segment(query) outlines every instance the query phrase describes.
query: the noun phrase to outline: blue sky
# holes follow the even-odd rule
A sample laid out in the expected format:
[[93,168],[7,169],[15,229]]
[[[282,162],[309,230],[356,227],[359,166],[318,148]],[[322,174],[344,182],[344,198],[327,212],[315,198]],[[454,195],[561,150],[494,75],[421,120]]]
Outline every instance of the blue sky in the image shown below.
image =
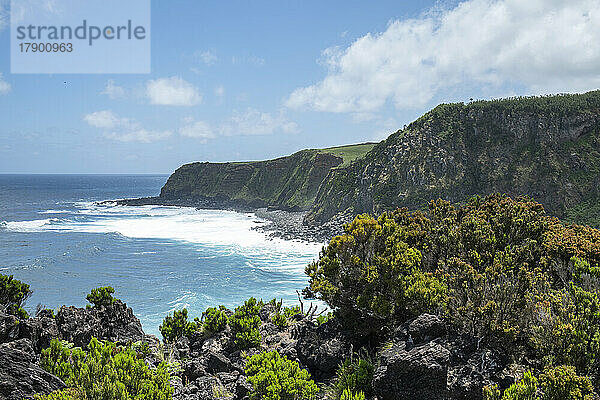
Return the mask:
[[264,159],[288,154],[301,149],[380,140],[441,102],[520,95],[595,90],[600,84],[600,1],[516,0],[471,0],[463,2],[403,1],[219,1],[177,0],[152,2],[152,65],[150,74],[19,75],[10,73],[10,33],[7,23],[8,2],[0,1],[0,173],[169,173],[182,164],[194,161],[219,161]]

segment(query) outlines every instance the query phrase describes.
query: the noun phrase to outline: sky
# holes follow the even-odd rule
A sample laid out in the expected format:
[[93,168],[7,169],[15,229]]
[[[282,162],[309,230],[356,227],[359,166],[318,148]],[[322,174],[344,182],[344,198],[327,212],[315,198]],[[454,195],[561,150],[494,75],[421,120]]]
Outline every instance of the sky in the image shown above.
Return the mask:
[[[600,88],[600,0],[575,0],[361,1],[316,1],[310,0],[262,1],[153,0],[151,6],[151,72],[147,74],[10,74],[9,1],[0,0],[0,173],[145,173],[168,174],[184,163],[199,161],[233,161],[266,159],[286,155],[304,148],[318,148],[369,141],[380,141],[440,103],[525,95],[583,92]],[[51,4],[61,0],[41,0]]]

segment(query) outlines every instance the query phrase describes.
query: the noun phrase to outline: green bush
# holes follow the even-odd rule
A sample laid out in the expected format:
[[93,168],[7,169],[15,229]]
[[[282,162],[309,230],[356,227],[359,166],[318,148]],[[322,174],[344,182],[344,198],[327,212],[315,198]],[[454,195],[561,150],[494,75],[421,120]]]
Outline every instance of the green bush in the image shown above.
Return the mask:
[[277,327],[281,329],[285,329],[289,324],[287,319],[285,315],[278,312],[274,314],[271,318],[272,323],[276,325]]
[[329,312],[326,314],[324,314],[317,316],[316,321],[318,325],[321,325],[327,322],[331,319],[333,318],[333,313]]
[[299,306],[293,306],[291,307],[284,307],[283,312],[286,318],[290,319],[297,315],[301,313],[301,310]]
[[185,308],[180,311],[175,310],[172,315],[168,314],[163,321],[159,328],[165,342],[170,343],[174,342],[178,339],[184,337],[189,337],[200,328],[201,322],[196,318],[192,321],[188,321],[188,310]]
[[571,365],[581,372],[596,375],[600,374],[600,300],[597,293],[587,291],[571,282],[568,288],[563,289],[552,292],[547,301],[539,305],[539,311],[532,337],[532,341],[547,365]]
[[[78,348],[71,348],[56,339],[52,339],[50,347],[42,351],[40,363],[45,370],[57,376],[65,382],[67,386],[76,389],[86,400],[124,400],[137,399],[160,400],[171,400],[173,389],[169,382],[170,377],[165,364],[161,363],[155,370],[151,370],[140,355],[130,347],[118,347],[112,342],[101,343],[93,337],[86,350]],[[54,394],[48,400],[77,398],[74,391]]]
[[340,397],[340,400],[365,400],[365,396],[363,392],[354,393],[351,391],[347,389],[345,389],[342,393]]
[[300,368],[297,362],[288,360],[285,356],[281,356],[277,351],[260,353],[251,357],[247,362],[245,368],[248,383],[252,385],[253,388],[250,395],[250,399],[255,400],[306,400],[315,398],[318,389],[307,370]]
[[[484,339],[487,345],[513,350],[517,342],[526,343],[540,323],[540,307],[552,308],[553,299],[570,291],[570,296],[583,296],[569,287],[572,282],[586,292],[598,295],[600,288],[600,231],[575,225],[563,225],[557,219],[546,215],[541,205],[527,198],[512,199],[503,195],[492,195],[485,198],[475,197],[463,204],[455,206],[443,200],[431,202],[427,212],[410,212],[405,209],[384,213],[376,219],[363,214],[344,227],[345,234],[332,239],[319,256],[319,260],[306,268],[310,285],[303,291],[306,297],[323,299],[347,327],[367,329],[367,333],[376,333],[383,325],[392,326],[424,311],[443,315],[462,332]],[[594,322],[585,325],[585,319],[596,322],[595,301],[590,298],[583,303],[590,304],[575,313],[579,327],[591,338],[595,335]],[[567,310],[552,310],[553,324],[560,324],[561,315],[568,317],[577,306],[573,305]],[[538,347],[544,359],[549,351],[544,345],[553,346],[548,335]],[[589,356],[595,357],[595,344],[586,339]],[[570,350],[568,362],[580,358]],[[586,360],[581,364],[590,365],[592,361]]]
[[590,380],[586,377],[577,375],[574,367],[570,366],[559,366],[557,367],[548,369],[542,373],[539,380],[541,389],[543,393],[542,400],[561,400],[565,399],[580,400],[591,400],[597,398]]
[[207,309],[202,315],[203,325],[204,330],[213,333],[219,332],[225,329],[228,323],[228,319],[226,311],[227,309],[222,304],[218,309],[213,307]]
[[369,357],[365,355],[358,354],[350,357],[341,364],[336,372],[336,376],[329,391],[334,399],[341,399],[344,392],[355,393],[361,393],[367,396],[371,396],[373,391],[372,386],[373,377],[375,369],[373,364]]
[[258,301],[252,297],[246,301],[243,305],[236,308],[234,313],[229,321],[232,331],[235,337],[235,343],[238,348],[245,349],[260,346],[261,338],[259,328],[261,321],[259,315],[260,311],[263,307],[263,303]]
[[105,287],[101,287],[92,289],[90,294],[86,295],[86,299],[96,307],[108,307],[112,305],[116,299],[112,295],[115,291],[113,287],[107,286]]
[[513,384],[502,393],[496,386],[484,388],[484,400],[592,400],[597,398],[590,380],[586,377],[578,376],[573,366],[559,366],[554,368],[548,368],[540,375],[539,379],[535,377],[531,371],[526,372],[521,380]]
[[22,307],[27,299],[32,293],[28,285],[18,280],[14,279],[12,275],[9,276],[0,274],[0,310],[4,309],[9,314],[11,314],[23,319],[28,318],[28,314]]
[[85,394],[84,396],[81,391],[75,388],[67,388],[69,389],[58,390],[46,395],[38,395],[40,394],[34,396],[34,400],[86,400]]

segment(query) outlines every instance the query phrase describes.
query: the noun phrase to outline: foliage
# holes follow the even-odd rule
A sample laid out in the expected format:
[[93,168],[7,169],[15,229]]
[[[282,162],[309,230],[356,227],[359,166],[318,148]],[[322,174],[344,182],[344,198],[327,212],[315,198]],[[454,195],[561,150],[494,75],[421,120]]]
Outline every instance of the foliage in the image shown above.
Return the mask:
[[256,300],[255,298],[251,297],[243,305],[236,308],[234,313],[229,320],[231,328],[235,337],[235,343],[238,348],[245,349],[260,346],[261,338],[259,328],[261,321],[259,315],[260,311],[263,307],[263,303]]
[[596,397],[593,387],[588,377],[578,376],[574,367],[570,366],[560,366],[558,367],[549,369],[543,372],[539,378],[541,390],[543,393],[542,400],[561,400],[565,399],[580,400],[591,400]]
[[46,395],[38,395],[40,394],[34,396],[34,400],[86,400],[85,394],[84,396],[81,391],[75,388],[68,388],[66,389],[60,390],[52,392]]
[[284,307],[283,312],[286,318],[290,319],[297,315],[301,313],[301,310],[299,306],[293,306],[291,307]]
[[367,397],[371,396],[373,391],[372,386],[373,377],[375,369],[371,359],[365,354],[355,354],[348,358],[341,364],[336,372],[335,378],[330,386],[329,390],[331,397],[337,400],[343,398],[343,392],[359,394],[360,393]]
[[204,330],[213,333],[219,332],[225,329],[228,323],[228,319],[225,306],[222,305],[218,308],[210,307],[203,313],[202,317],[203,325]]
[[354,393],[347,389],[345,389],[342,393],[340,397],[340,400],[365,400],[365,396],[363,392]]
[[316,321],[318,325],[321,325],[333,318],[333,313],[329,312],[326,314],[322,314],[318,316],[317,315]]
[[571,282],[568,287],[553,292],[545,302],[539,305],[539,312],[532,339],[534,345],[544,357],[546,363],[552,365],[566,364],[576,367],[578,371],[597,375],[600,367],[600,301],[597,293],[587,291]]
[[[409,212],[406,208],[383,214],[376,219],[363,214],[345,227],[345,234],[332,239],[322,252],[318,261],[308,266],[309,286],[304,291],[305,296],[323,299],[345,323],[370,327],[374,330],[425,311],[443,314],[460,330],[502,347],[519,339],[533,340],[535,330],[539,331],[537,345],[542,358],[553,352],[565,357],[557,362],[574,363],[585,372],[595,360],[598,317],[596,293],[600,288],[600,232],[591,228],[562,224],[556,219],[546,215],[541,205],[527,198],[512,199],[503,195],[492,195],[485,198],[475,197],[464,204],[455,206],[441,199],[430,203],[428,212]],[[551,343],[552,326],[575,326],[574,335],[566,335],[566,344]],[[560,344],[567,352],[551,348]],[[539,324],[551,328],[538,329]]]
[[312,399],[316,396],[318,389],[307,370],[300,368],[297,362],[288,360],[285,356],[281,356],[276,350],[271,352],[263,352],[255,355],[248,359],[245,369],[247,380],[253,387],[250,397],[251,400],[297,400]]
[[163,321],[159,328],[165,342],[171,343],[184,336],[189,337],[200,328],[200,322],[197,317],[192,321],[188,321],[188,310],[185,308],[180,311],[175,310],[172,315],[168,314]]
[[109,307],[114,303],[115,299],[112,295],[115,291],[113,287],[107,286],[105,287],[101,287],[92,289],[90,294],[86,295],[86,299],[96,307]]
[[11,314],[23,319],[27,318],[28,314],[22,307],[27,299],[32,293],[28,285],[18,280],[14,279],[12,275],[9,276],[0,274],[0,309],[4,309],[9,314]]
[[284,329],[289,325],[288,320],[285,315],[278,312],[271,317],[271,322],[281,329]]
[[[119,347],[110,342],[101,343],[93,337],[86,350],[79,348],[71,348],[56,339],[52,339],[50,347],[42,351],[40,365],[47,371],[59,377],[70,387],[77,389],[88,400],[122,400],[137,399],[166,400],[171,398],[173,390],[169,382],[169,375],[163,362],[155,370],[151,370],[146,364],[142,357],[131,346],[125,347]],[[71,393],[63,393],[49,399],[71,399]]]
[[484,388],[484,400],[563,400],[567,399],[574,400],[591,400],[596,398],[592,384],[588,378],[577,375],[573,366],[559,366],[554,368],[550,368],[546,370],[540,375],[539,379],[535,377],[531,371],[526,372],[521,380],[513,384],[502,393],[497,386],[488,387]]

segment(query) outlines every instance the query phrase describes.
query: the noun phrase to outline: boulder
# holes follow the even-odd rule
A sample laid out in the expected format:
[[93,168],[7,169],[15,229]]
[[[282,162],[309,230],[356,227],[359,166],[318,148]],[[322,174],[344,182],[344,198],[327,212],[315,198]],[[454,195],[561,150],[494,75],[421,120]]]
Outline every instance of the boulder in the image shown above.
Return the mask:
[[86,347],[93,336],[100,340],[107,340],[119,343],[127,343],[145,340],[146,336],[143,331],[141,324],[138,318],[134,316],[132,309],[119,300],[115,300],[113,304],[107,307],[102,306],[98,307],[80,308],[63,306],[59,310],[56,316],[56,321],[61,338],[73,343],[77,346]]
[[446,328],[444,322],[435,315],[425,313],[420,315],[409,324],[408,329],[408,333],[412,339],[415,345],[428,342],[434,339],[444,336],[446,332]]
[[374,391],[380,400],[400,400],[419,399],[438,400],[447,399],[447,377],[450,352],[438,343],[432,342],[419,346],[412,347],[407,351],[405,342],[396,342],[390,348],[383,351],[380,358],[380,364],[375,372],[373,381]]
[[27,339],[21,339],[7,343],[0,344],[0,399],[12,400],[32,399],[34,394],[46,394],[64,388],[65,384],[57,377],[45,371],[38,365],[36,357],[34,355],[32,343]]

